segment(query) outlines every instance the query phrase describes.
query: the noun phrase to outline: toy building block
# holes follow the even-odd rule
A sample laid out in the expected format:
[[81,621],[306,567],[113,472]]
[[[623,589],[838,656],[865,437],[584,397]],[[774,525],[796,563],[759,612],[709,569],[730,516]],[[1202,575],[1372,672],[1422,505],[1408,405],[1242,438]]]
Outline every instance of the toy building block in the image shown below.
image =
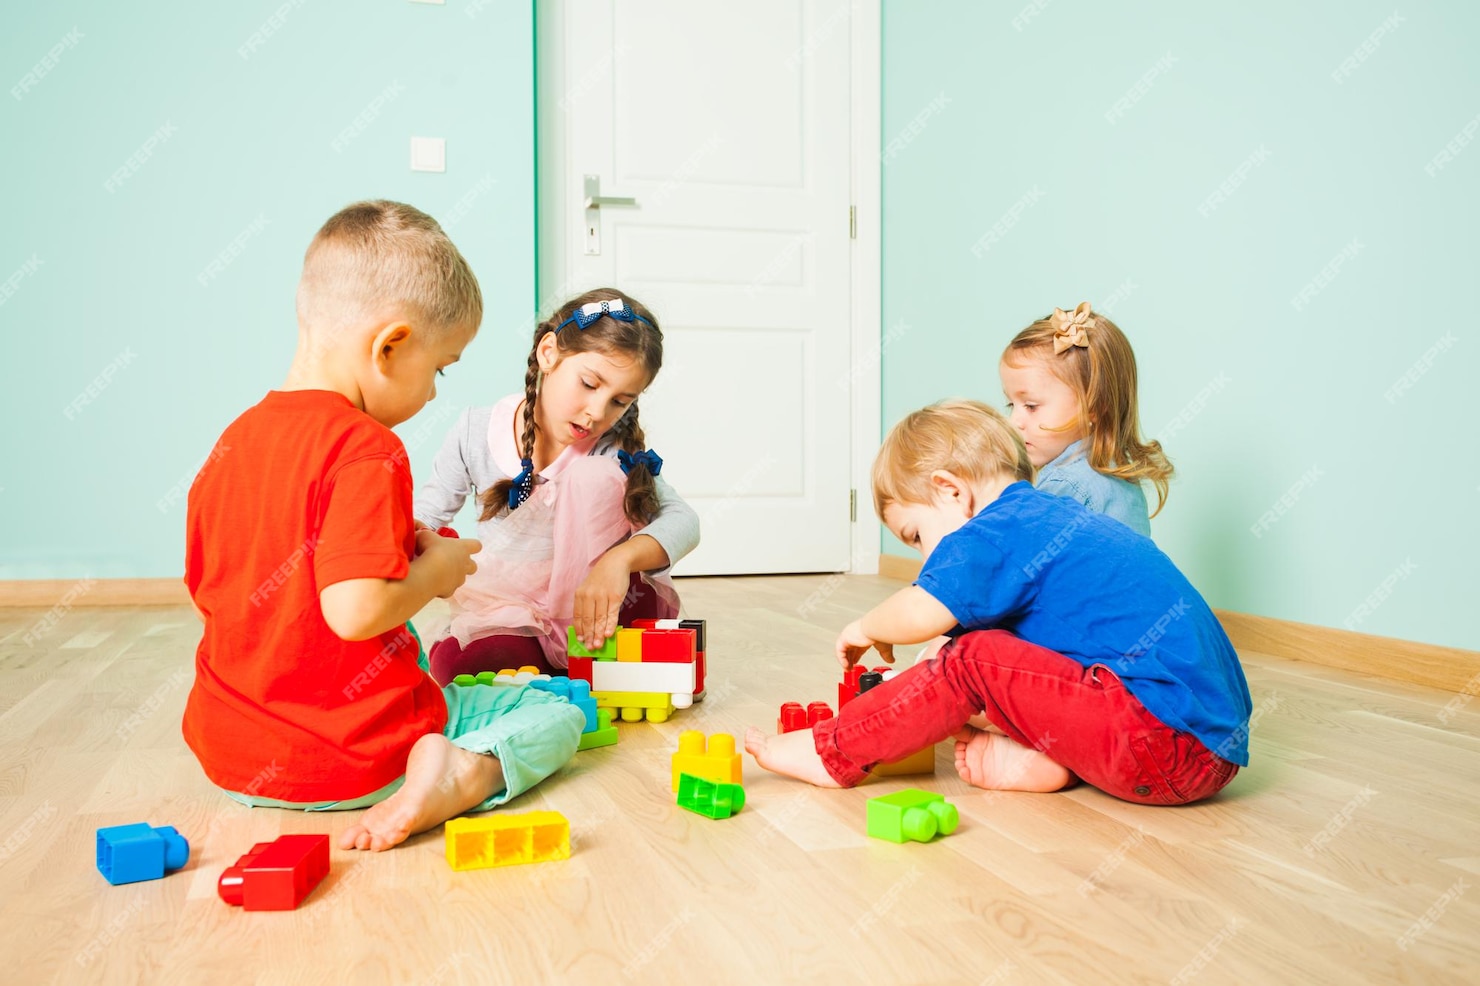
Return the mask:
[[458,532],[453,528],[447,526],[437,528],[436,533],[440,536],[446,538],[459,539]]
[[615,711],[622,721],[635,722],[644,718],[653,723],[665,722],[676,711],[670,693],[659,692],[592,691],[599,710],[603,708]]
[[598,709],[596,714],[598,722],[597,728],[583,733],[578,746],[578,751],[614,745],[618,742],[618,730],[612,724],[612,709]]
[[644,659],[643,638],[644,630],[639,628],[619,628],[615,635],[617,660],[623,662],[640,662]]
[[601,661],[617,661],[617,644],[615,636],[608,638],[600,648],[588,649],[578,639],[574,626],[569,626],[567,636],[568,644],[567,657],[591,658]]
[[272,842],[258,844],[223,872],[218,881],[218,895],[227,903],[251,911],[280,911],[296,909],[330,871],[329,835],[320,834],[283,835]]
[[656,628],[651,630],[644,630],[642,639],[643,661],[661,663],[694,664],[696,660],[696,647],[697,633],[683,628]]
[[674,708],[688,708],[692,703],[695,681],[694,665],[648,662],[593,661],[590,668],[592,692],[660,692],[669,694]]
[[742,759],[735,751],[735,738],[730,734],[716,733],[706,739],[705,734],[696,730],[687,730],[680,734],[678,751],[672,756],[672,790],[679,791],[680,774],[686,773],[717,783],[740,784],[742,780]]
[[534,811],[521,814],[496,814],[478,818],[454,818],[445,824],[446,857],[450,866],[456,871],[567,859],[570,855],[570,828],[566,817],[555,811]]
[[465,687],[471,687],[477,685],[525,685],[537,680],[549,680],[551,676],[543,673],[535,666],[523,666],[517,670],[513,669],[502,669],[497,672],[489,671],[480,672],[476,675],[460,674],[454,677],[453,684]]
[[909,841],[928,842],[938,835],[943,837],[955,831],[959,824],[959,814],[955,806],[948,802],[940,795],[916,789],[906,789],[890,795],[869,799],[867,803],[866,827],[868,836],[898,843]]
[[869,773],[874,777],[882,777],[927,774],[933,775],[935,771],[935,746],[931,745],[907,757],[895,761],[877,764]]
[[571,680],[583,680],[589,683],[592,681],[592,670],[595,663],[594,659],[572,656],[568,656],[566,671]]
[[809,728],[822,721],[834,717],[831,708],[824,702],[813,702],[808,704],[805,709],[798,702],[788,702],[781,705],[777,729],[778,734]]
[[564,678],[545,678],[530,681],[530,686],[565,698],[584,713],[586,720],[583,733],[592,732],[598,728],[597,703],[591,695],[589,682]]
[[111,885],[118,885],[162,878],[166,873],[183,867],[189,858],[189,842],[171,826],[150,827],[146,822],[100,828],[96,829],[96,866]]
[[718,783],[683,772],[679,780],[677,803],[679,807],[713,819],[729,818],[743,808],[745,801],[744,788],[738,784]]

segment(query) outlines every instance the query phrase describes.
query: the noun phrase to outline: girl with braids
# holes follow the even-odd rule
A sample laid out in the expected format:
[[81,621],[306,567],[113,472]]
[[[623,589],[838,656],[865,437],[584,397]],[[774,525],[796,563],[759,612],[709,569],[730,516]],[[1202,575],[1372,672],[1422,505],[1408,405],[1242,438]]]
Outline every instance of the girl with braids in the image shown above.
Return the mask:
[[698,516],[660,476],[662,459],[646,448],[637,399],[652,382],[662,363],[662,332],[649,309],[614,289],[602,288],[572,298],[536,327],[522,392],[508,396],[494,406],[466,410],[448,436],[415,503],[416,521],[434,529],[449,523],[471,493],[479,505],[477,570],[452,597],[450,630],[428,652],[434,679],[443,684],[457,675],[528,665],[557,673],[566,667],[568,625],[586,646],[598,647],[622,625],[639,618],[672,618],[678,615],[678,597],[667,571],[699,541]]
[[[1031,463],[1038,471],[1035,485],[1046,492],[1075,499],[1093,512],[1103,513],[1150,537],[1150,520],[1164,505],[1173,468],[1157,440],[1142,441],[1138,413],[1136,362],[1130,344],[1119,328],[1085,301],[1070,313],[1059,309],[1018,333],[1002,354],[999,371],[1011,421],[1024,440]],[[1150,481],[1157,492],[1158,506],[1149,516],[1141,480]]]

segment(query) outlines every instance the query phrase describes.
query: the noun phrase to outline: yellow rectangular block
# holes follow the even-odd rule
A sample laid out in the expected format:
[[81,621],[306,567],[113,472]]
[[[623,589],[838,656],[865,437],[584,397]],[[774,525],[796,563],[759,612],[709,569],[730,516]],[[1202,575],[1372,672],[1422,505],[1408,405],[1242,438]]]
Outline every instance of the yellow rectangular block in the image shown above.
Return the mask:
[[569,824],[565,816],[553,811],[535,811],[519,814],[498,814],[477,818],[458,818],[449,820],[445,826],[446,858],[455,871],[566,859],[570,856]]
[[675,710],[670,694],[657,692],[592,691],[591,694],[597,703],[597,707],[618,710],[621,719],[628,722],[639,721],[646,717],[648,721],[658,723],[664,722]]
[[935,748],[933,745],[892,763],[881,763],[870,772],[871,776],[877,777],[935,773]]
[[619,628],[616,633],[617,661],[622,662],[642,662],[642,649],[641,638],[644,631],[640,628]]

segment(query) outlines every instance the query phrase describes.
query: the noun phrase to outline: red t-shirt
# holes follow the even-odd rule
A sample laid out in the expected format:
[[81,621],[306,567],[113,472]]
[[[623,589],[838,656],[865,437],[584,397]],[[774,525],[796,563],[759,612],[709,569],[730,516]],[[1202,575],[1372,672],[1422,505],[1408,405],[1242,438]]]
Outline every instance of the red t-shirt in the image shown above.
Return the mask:
[[404,447],[395,434],[333,391],[273,391],[229,426],[194,481],[188,497],[185,582],[206,620],[196,657],[196,678],[185,709],[182,732],[210,779],[223,789],[276,799],[301,802],[351,799],[375,791],[404,773],[410,747],[419,737],[445,728],[446,702],[434,681],[417,666],[418,644],[403,626],[358,643],[342,640],[325,624],[318,593],[331,583],[358,578],[404,579],[414,554],[413,487]]

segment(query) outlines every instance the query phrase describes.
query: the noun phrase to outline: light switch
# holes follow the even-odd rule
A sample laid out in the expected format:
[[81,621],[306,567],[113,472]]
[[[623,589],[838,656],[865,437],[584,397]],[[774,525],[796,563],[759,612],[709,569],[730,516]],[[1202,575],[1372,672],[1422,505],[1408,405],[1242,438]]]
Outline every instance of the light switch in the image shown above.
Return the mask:
[[446,172],[445,138],[413,137],[411,139],[411,170],[429,172]]

